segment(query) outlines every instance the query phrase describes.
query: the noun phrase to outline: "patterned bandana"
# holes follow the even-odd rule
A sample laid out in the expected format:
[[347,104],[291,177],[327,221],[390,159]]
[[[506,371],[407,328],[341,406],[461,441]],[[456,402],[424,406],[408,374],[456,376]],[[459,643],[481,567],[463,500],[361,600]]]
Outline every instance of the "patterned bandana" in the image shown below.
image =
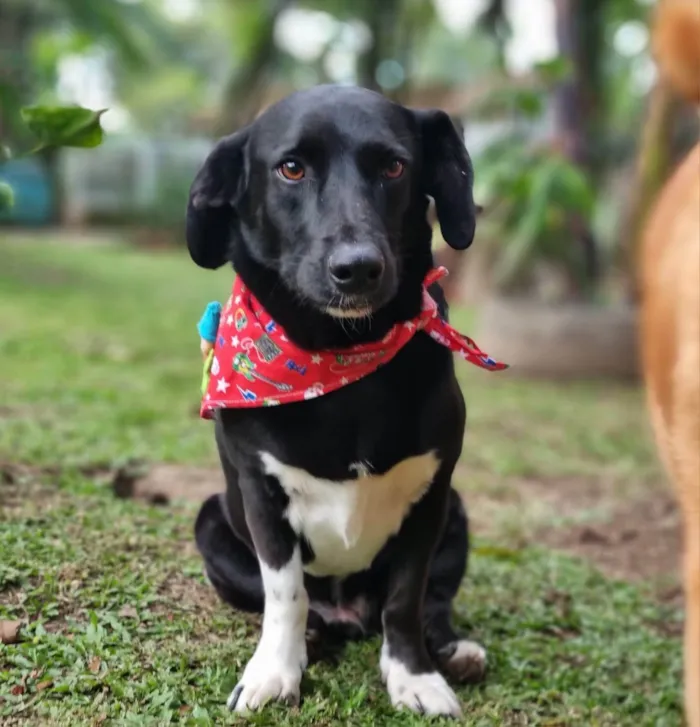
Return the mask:
[[222,312],[209,371],[209,378],[199,414],[208,420],[216,409],[270,406],[312,399],[348,385],[372,373],[392,359],[413,337],[418,331],[422,331],[472,364],[491,371],[505,370],[508,365],[496,361],[481,351],[474,342],[451,327],[439,314],[437,305],[428,292],[428,287],[448,273],[444,267],[429,271],[424,281],[422,310],[415,319],[395,324],[381,341],[368,344],[359,344],[343,349],[314,352],[301,349],[289,341],[284,331],[266,312],[237,275],[232,293]]

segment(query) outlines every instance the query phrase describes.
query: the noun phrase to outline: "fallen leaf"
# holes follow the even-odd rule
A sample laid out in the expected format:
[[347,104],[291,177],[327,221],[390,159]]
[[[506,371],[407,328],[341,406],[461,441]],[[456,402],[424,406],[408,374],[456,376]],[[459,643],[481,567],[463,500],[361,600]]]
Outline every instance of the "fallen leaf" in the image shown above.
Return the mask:
[[121,608],[119,612],[119,616],[126,618],[131,618],[135,619],[139,617],[136,610],[132,605],[127,604]]
[[171,613],[167,613],[166,616],[166,620],[170,622],[172,622],[174,619],[174,615]]
[[192,707],[188,705],[181,705],[178,710],[180,715],[183,715],[191,711]]
[[50,687],[53,683],[52,679],[48,679],[38,683],[36,686],[36,690],[38,691],[42,691]]
[[96,675],[100,670],[101,665],[101,661],[99,657],[95,656],[90,661],[88,665],[89,671]]
[[14,696],[18,696],[24,694],[26,688],[22,685],[16,685],[11,688],[11,694]]
[[19,633],[22,625],[22,621],[10,621],[2,620],[0,623],[0,643],[8,645],[16,643],[19,639]]

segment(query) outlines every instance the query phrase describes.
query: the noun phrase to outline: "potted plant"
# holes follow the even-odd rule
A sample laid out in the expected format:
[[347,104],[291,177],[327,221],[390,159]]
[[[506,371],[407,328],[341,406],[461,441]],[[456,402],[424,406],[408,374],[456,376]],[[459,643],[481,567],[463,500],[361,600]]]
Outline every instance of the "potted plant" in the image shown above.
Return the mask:
[[607,271],[591,233],[596,205],[596,192],[583,171],[552,143],[535,142],[527,133],[515,132],[487,147],[475,160],[476,180],[475,196],[484,206],[479,233],[488,272],[489,290],[477,312],[476,335],[481,345],[494,356],[511,364],[513,373],[528,376],[579,378],[605,376],[628,377],[637,375],[636,324],[634,307],[614,299],[606,288]]

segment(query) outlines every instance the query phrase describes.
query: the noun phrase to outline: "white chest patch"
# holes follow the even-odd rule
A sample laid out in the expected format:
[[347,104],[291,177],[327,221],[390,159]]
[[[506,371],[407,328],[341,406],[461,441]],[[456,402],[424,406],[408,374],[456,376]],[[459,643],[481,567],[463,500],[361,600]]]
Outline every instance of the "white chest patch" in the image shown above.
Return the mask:
[[289,498],[287,517],[293,529],[307,539],[315,554],[315,559],[304,567],[307,572],[316,576],[341,576],[360,571],[367,568],[388,539],[398,531],[410,506],[421,498],[437,472],[440,462],[433,451],[425,454],[407,458],[382,475],[372,474],[366,464],[353,466],[358,477],[342,481],[334,481],[317,478],[305,470],[283,464],[266,451],[259,454],[266,474],[275,476]]

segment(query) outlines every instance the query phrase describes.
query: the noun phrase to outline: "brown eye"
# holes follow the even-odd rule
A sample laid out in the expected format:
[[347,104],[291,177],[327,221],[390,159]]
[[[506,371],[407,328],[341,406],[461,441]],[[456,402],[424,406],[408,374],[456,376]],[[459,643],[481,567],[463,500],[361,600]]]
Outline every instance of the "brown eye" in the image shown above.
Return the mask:
[[402,176],[405,166],[400,160],[396,159],[391,162],[382,172],[383,176],[388,179],[397,179]]
[[304,178],[305,174],[304,166],[295,161],[289,160],[282,163],[277,169],[278,173],[286,180],[296,182]]

